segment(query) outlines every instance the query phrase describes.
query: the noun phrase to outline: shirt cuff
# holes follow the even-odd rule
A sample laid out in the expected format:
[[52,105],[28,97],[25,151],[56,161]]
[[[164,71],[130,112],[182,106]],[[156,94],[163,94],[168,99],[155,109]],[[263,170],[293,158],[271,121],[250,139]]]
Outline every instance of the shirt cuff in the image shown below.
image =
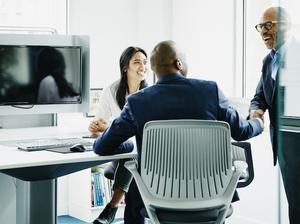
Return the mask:
[[258,118],[253,118],[257,120],[258,120],[262,129],[263,131],[264,129],[264,121],[263,123],[262,119]]

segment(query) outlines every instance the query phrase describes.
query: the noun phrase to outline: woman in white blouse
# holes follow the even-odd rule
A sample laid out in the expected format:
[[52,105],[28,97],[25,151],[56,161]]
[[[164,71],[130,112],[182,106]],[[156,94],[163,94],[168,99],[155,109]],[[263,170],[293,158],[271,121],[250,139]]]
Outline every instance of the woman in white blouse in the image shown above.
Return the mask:
[[[97,117],[89,126],[89,131],[94,135],[98,136],[101,132],[105,131],[112,121],[114,119],[119,116],[125,104],[127,96],[138,91],[139,90],[146,87],[145,78],[147,71],[147,54],[143,49],[136,47],[127,47],[122,54],[119,61],[121,75],[120,80],[113,83],[104,89],[100,102],[96,116]],[[112,163],[106,170],[106,173],[114,172],[114,177],[113,196],[110,202],[106,206],[97,219],[93,222],[94,224],[105,223],[111,223],[113,220],[117,210],[118,206],[124,195],[128,190],[132,177],[131,175],[124,166],[124,160],[120,160]]]

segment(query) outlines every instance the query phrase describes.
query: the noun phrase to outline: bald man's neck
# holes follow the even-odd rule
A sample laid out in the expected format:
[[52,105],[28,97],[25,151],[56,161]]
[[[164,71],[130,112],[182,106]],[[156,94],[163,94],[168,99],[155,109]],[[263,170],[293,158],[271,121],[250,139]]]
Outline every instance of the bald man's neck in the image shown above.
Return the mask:
[[159,78],[168,76],[174,74],[174,73],[181,74],[179,70],[170,70],[170,71],[159,74],[157,74],[158,79]]

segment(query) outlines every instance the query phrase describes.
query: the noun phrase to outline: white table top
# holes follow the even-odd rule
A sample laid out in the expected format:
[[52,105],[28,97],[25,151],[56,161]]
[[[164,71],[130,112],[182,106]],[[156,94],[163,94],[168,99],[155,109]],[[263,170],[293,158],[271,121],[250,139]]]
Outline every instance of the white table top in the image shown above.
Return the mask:
[[136,155],[136,151],[131,153],[121,154],[110,156],[100,156],[96,155],[93,151],[89,151],[82,153],[68,153],[66,154],[53,152],[42,150],[44,151],[36,151],[30,152],[19,150],[16,146],[11,146],[1,145],[1,141],[6,141],[31,139],[53,137],[79,137],[87,134],[87,132],[84,133],[77,130],[77,131],[72,130],[72,133],[68,128],[52,127],[42,127],[37,128],[10,129],[0,130],[0,170],[6,169],[28,167],[49,165],[62,164],[81,162],[93,161],[110,160],[126,158],[131,158]]

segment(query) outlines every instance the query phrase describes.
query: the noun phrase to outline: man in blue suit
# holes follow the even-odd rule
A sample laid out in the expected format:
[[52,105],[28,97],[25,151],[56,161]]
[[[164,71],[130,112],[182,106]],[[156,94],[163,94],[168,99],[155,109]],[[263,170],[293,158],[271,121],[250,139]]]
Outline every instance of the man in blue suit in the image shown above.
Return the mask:
[[[299,136],[297,135],[280,132],[281,136],[281,143],[282,147],[278,148],[278,133],[275,132],[281,128],[278,126],[279,116],[277,109],[279,106],[277,97],[278,76],[279,72],[284,79],[288,75],[289,71],[294,71],[299,72],[299,61],[300,45],[298,41],[290,35],[290,29],[291,23],[289,14],[283,7],[271,7],[264,12],[260,24],[254,26],[260,34],[267,48],[271,50],[269,54],[263,59],[262,74],[255,93],[254,97],[251,101],[250,110],[250,118],[258,117],[262,118],[267,109],[269,113],[270,123],[270,134],[272,145],[274,166],[278,159],[280,168],[287,197],[289,205],[289,214],[290,224],[300,224],[300,164],[299,141]],[[280,89],[280,94],[283,94],[283,89]]]
[[[149,121],[156,120],[185,119],[219,120],[228,122],[231,128],[231,136],[236,140],[245,140],[255,136],[261,133],[263,129],[263,123],[261,119],[257,118],[247,121],[240,118],[236,110],[229,106],[228,101],[220,90],[215,82],[193,79],[189,79],[184,76],[187,72],[187,68],[184,55],[173,41],[162,41],[154,49],[151,56],[151,67],[159,79],[156,84],[150,87],[144,89],[128,97],[127,103],[122,111],[120,116],[114,120],[111,126],[101,137],[97,139],[94,145],[94,152],[100,155],[108,155],[128,152],[127,146],[125,141],[131,137],[136,136],[137,149],[138,153],[138,161],[140,161],[142,140],[144,124]],[[142,206],[142,202],[134,182],[132,182],[129,192],[129,196],[130,200],[126,200],[125,223],[145,223],[139,212]]]
[[[251,101],[249,112],[250,110],[250,118],[258,117],[262,118],[266,110],[270,111],[269,112],[270,122],[270,131],[271,139],[273,146],[273,151],[274,165],[276,165],[277,157],[277,139],[274,133],[276,121],[276,105],[275,94],[276,78],[280,63],[279,62],[279,57],[282,57],[283,51],[279,52],[279,47],[282,50],[286,51],[286,46],[284,46],[288,38],[286,30],[282,29],[288,27],[290,23],[289,17],[287,11],[280,7],[273,7],[266,10],[263,15],[261,19],[261,23],[255,26],[256,29],[260,34],[267,48],[271,50],[269,54],[263,59],[262,74],[259,82],[256,89],[256,93]],[[281,30],[277,30],[278,25],[279,23],[283,24],[285,23]],[[279,16],[279,11],[281,16],[280,20],[283,20],[278,22]],[[278,35],[280,32],[281,36]]]

